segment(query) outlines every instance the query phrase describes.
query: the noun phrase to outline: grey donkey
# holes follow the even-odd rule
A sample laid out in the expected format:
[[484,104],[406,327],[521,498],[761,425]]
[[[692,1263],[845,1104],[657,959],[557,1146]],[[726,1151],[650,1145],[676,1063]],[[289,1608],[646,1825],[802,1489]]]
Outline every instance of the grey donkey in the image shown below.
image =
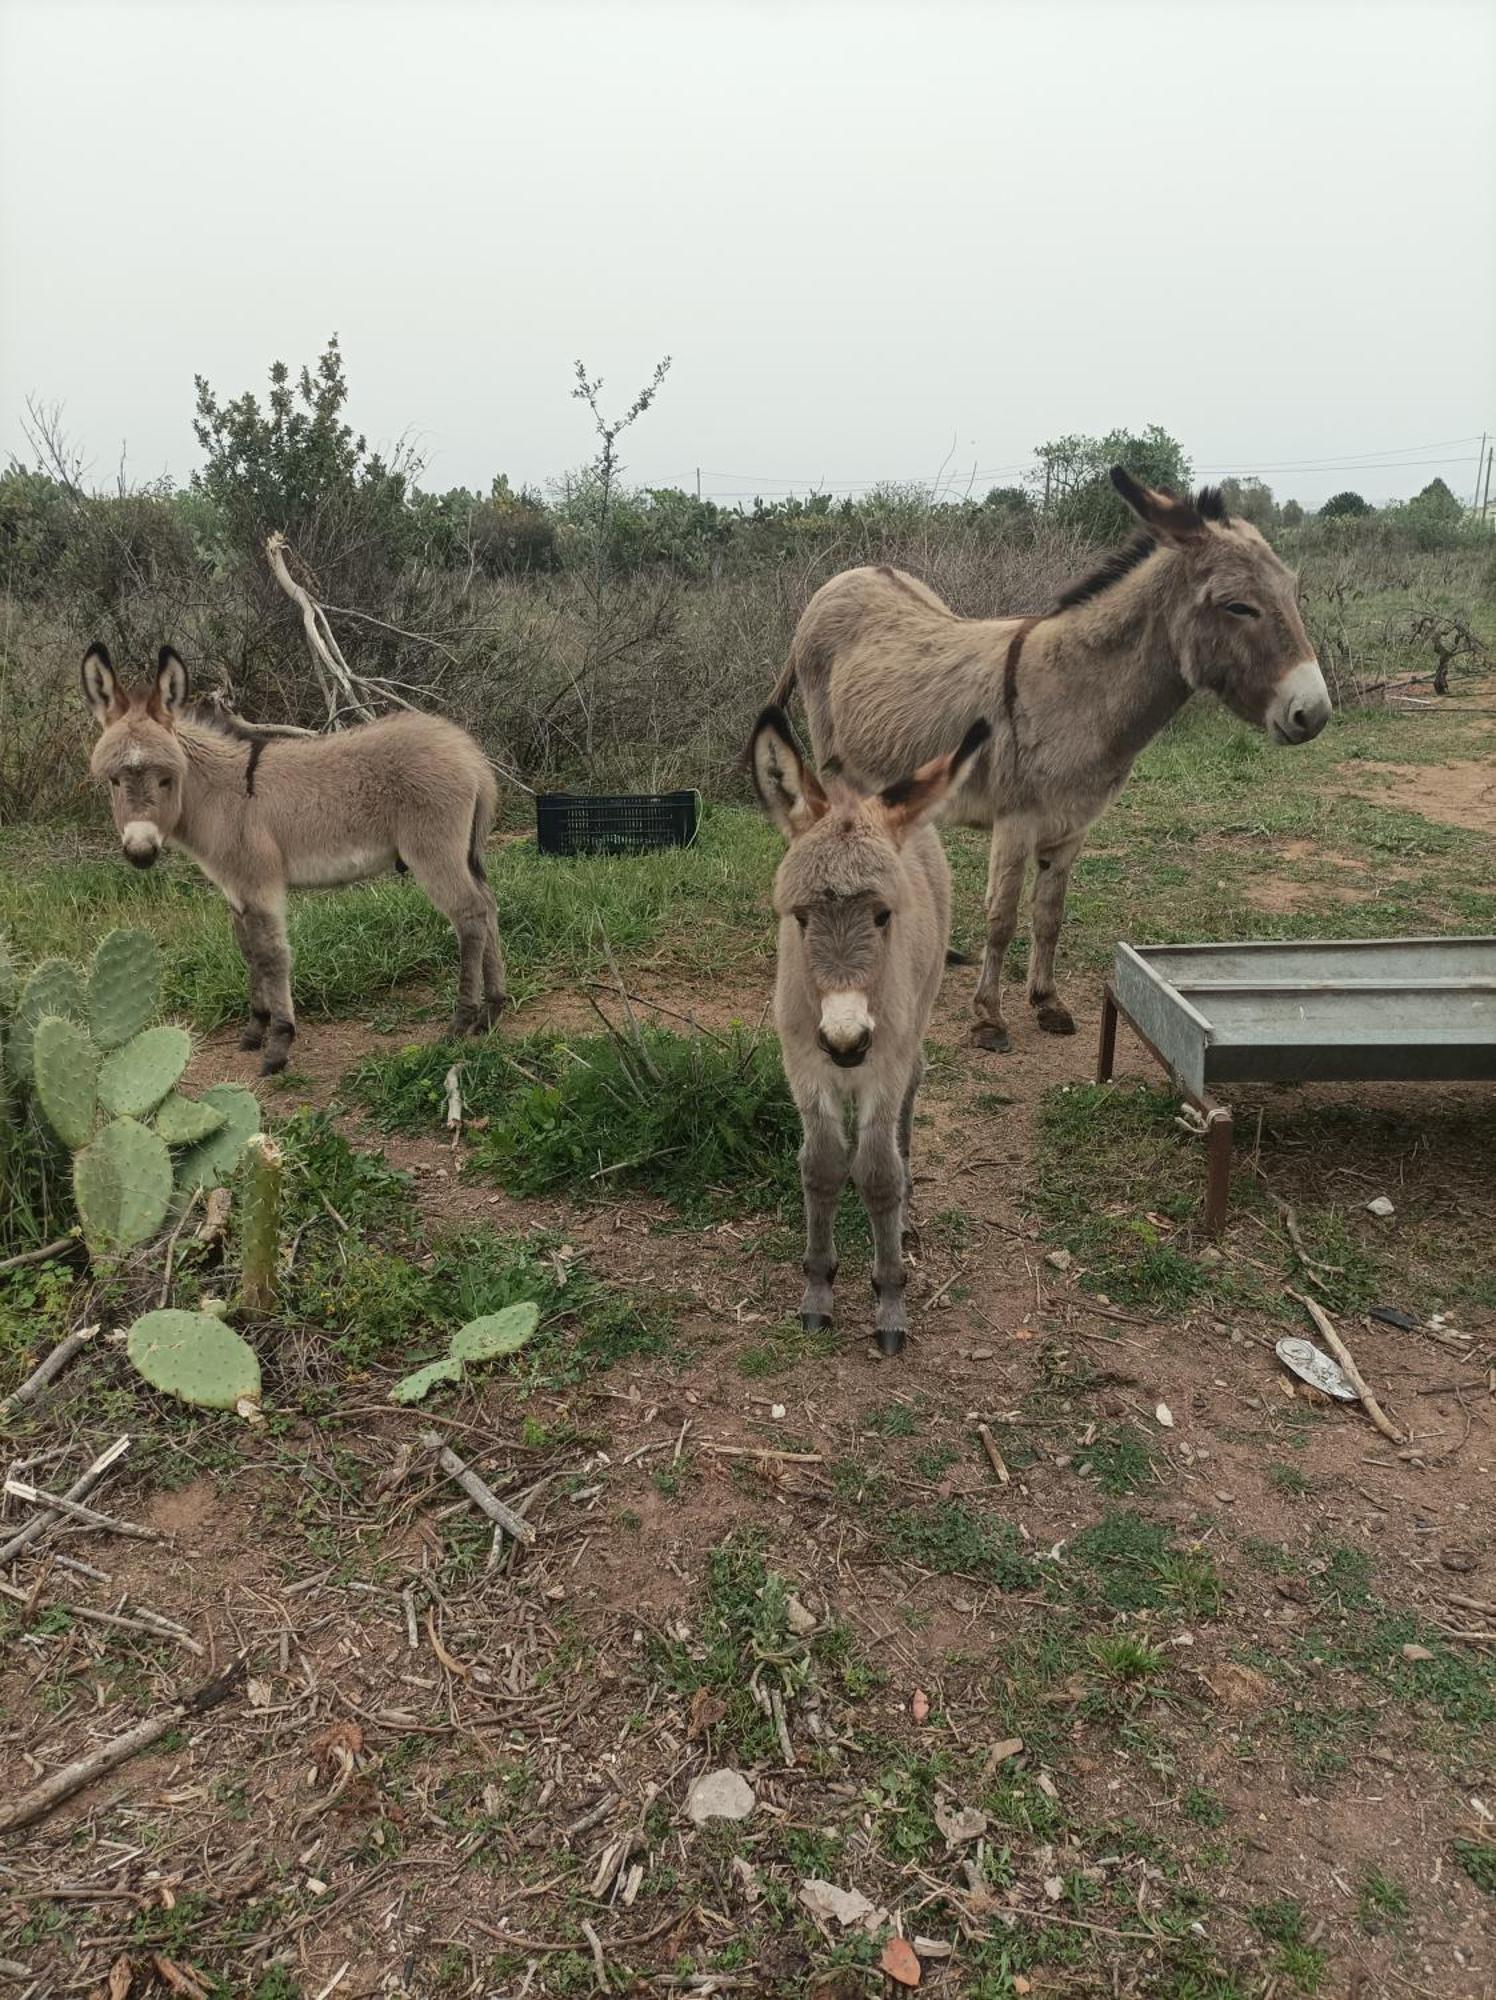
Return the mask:
[[[900,1353],[907,1333],[902,1229],[911,1192],[910,1151],[913,1110],[923,1068],[922,1042],[939,989],[948,942],[951,898],[949,867],[931,818],[991,731],[985,718],[973,723],[957,750],[924,763],[914,774],[870,796],[859,793],[828,765],[821,779],[804,763],[782,709],[770,707],[759,717],[748,756],[760,800],[789,845],[775,877],[773,899],[779,922],[775,1013],[785,1073],[802,1120],[801,1169],[806,1221],[802,1322],[808,1330],[830,1325],[837,1265],[833,1217],[850,1170],[872,1224],[877,1341],[884,1354]],[[855,1142],[847,1131],[855,1111]]]
[[183,849],[224,894],[248,969],[251,1017],[240,1046],[262,1050],[263,1074],[284,1069],[296,1033],[286,921],[286,892],[291,887],[346,884],[396,868],[408,869],[457,932],[461,959],[453,1033],[483,1032],[506,1005],[506,980],[494,898],[482,860],[498,797],[494,774],[477,742],[450,721],[410,711],[321,737],[246,724],[230,714],[190,706],[187,672],[173,648],[162,647],[154,680],[132,695],[123,687],[102,644],[94,644],[81,663],[82,693],[101,730],[91,758],[91,773],[110,787],[113,815],[126,859],[139,868],[151,867],[167,842]]

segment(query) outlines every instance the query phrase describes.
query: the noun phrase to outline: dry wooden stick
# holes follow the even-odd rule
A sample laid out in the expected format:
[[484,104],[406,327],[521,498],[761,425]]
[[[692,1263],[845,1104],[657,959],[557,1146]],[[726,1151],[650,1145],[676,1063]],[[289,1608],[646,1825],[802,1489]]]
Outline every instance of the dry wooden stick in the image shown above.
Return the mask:
[[30,1402],[61,1372],[98,1330],[96,1325],[72,1332],[54,1348],[28,1378],[0,1403],[0,1413],[7,1413]]
[[437,1452],[439,1464],[497,1526],[527,1547],[533,1546],[537,1533],[533,1525],[498,1498],[481,1478],[445,1443],[438,1432],[427,1431],[422,1434],[422,1443]]
[[1010,1483],[1010,1473],[996,1445],[989,1426],[982,1422],[978,1427],[977,1433],[986,1454],[1001,1484],[1006,1485]]
[[1368,1416],[1380,1432],[1392,1442],[1402,1444],[1407,1441],[1388,1418],[1362,1376],[1354,1357],[1319,1304],[1309,1297],[1286,1287],[1290,1296],[1303,1305],[1358,1397]]
[[[87,1468],[69,1487],[63,1497],[70,1501],[81,1500],[130,1448],[131,1437],[127,1433],[118,1439]],[[63,1517],[53,1512],[45,1512],[36,1516],[0,1547],[0,1568],[10,1562],[18,1552],[53,1526]]]
[[132,1538],[158,1542],[164,1538],[153,1529],[117,1519],[76,1501],[46,1491],[14,1477],[5,1480],[3,1492],[33,1506],[40,1506],[106,1531]]
[[60,1768],[7,1808],[0,1808],[0,1836],[21,1830],[37,1821],[78,1791],[162,1739],[185,1718],[201,1714],[225,1700],[243,1679],[246,1661],[242,1654],[227,1670],[205,1684],[196,1693],[157,1716],[141,1722],[88,1755]]
[[78,1239],[74,1236],[68,1236],[36,1249],[0,1260],[0,1274],[53,1258],[74,1245]]
[[328,707],[329,724],[337,722],[340,694],[343,706],[364,720],[372,719],[375,712],[359,698],[354,679],[321,608],[305,588],[295,582],[286,563],[287,538],[277,530],[266,539],[265,552],[274,580],[300,611],[313,666]]
[[823,1454],[738,1446],[718,1443],[704,1442],[698,1444],[697,1449],[710,1454],[801,1464],[818,1464],[823,1462]]
[[[69,1602],[53,1601],[45,1607],[65,1611],[70,1617],[115,1629],[141,1633],[153,1637],[170,1639],[201,1658],[205,1653],[204,1646],[174,1622],[137,1607],[133,1615],[107,1612]],[[35,1600],[35,1593],[0,1581],[0,1596],[34,1609],[41,1608]]]

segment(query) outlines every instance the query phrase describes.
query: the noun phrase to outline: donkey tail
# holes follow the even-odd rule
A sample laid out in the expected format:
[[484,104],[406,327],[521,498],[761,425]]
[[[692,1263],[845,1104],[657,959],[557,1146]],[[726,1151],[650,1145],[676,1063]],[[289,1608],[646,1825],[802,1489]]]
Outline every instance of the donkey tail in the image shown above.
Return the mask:
[[952,947],[946,949],[945,962],[947,966],[972,966],[977,962],[972,956]]
[[479,883],[486,883],[487,879],[484,864],[484,854],[496,813],[497,801],[497,786],[491,772],[485,764],[474,804],[469,836],[468,865],[473,876]]

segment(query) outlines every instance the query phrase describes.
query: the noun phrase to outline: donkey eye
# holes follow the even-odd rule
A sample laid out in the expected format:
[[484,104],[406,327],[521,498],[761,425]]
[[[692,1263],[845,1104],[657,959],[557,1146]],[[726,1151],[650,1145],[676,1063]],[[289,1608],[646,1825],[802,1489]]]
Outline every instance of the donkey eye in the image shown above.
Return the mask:
[[793,913],[796,923],[802,931],[806,929],[808,921],[808,915],[804,910],[796,909]]
[[874,916],[875,925],[881,929],[887,926],[891,918],[892,913],[889,908],[883,907],[875,911]]
[[164,792],[169,791],[171,782],[169,777],[164,776],[159,779],[159,789]]
[[1232,615],[1240,617],[1256,618],[1260,616],[1259,611],[1253,606],[1239,601],[1227,602],[1223,607],[1225,611]]

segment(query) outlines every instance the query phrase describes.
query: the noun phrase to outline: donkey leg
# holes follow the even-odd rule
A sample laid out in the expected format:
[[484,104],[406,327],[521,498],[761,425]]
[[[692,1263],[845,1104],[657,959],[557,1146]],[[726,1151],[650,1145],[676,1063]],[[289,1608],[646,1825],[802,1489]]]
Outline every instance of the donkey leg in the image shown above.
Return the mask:
[[871,1225],[874,1251],[872,1282],[877,1304],[876,1333],[881,1352],[893,1356],[902,1350],[907,1330],[904,1295],[906,1280],[902,1251],[905,1170],[899,1148],[896,1118],[876,1113],[860,1132],[853,1173]]
[[838,1266],[834,1240],[834,1215],[848,1174],[849,1150],[840,1114],[817,1104],[801,1107],[804,1136],[799,1156],[806,1226],[806,1244],[803,1267],[806,1282],[800,1309],[801,1325],[809,1331],[829,1327],[833,1321],[833,1288]]
[[435,907],[450,921],[459,944],[458,992],[451,1021],[451,1033],[456,1036],[482,1032],[490,1023],[485,1004],[485,955],[491,941],[496,957],[496,973],[502,966],[497,943],[496,905],[486,879],[479,879],[468,864],[465,830],[460,843],[439,851],[416,840],[401,840],[401,852],[410,870]]
[[906,1233],[908,1233],[908,1211],[913,1201],[913,1181],[911,1161],[912,1145],[912,1124],[915,1101],[923,1077],[924,1063],[922,1054],[916,1058],[916,1063],[901,1103],[897,1125],[897,1142],[903,1170],[903,1175]]
[[256,1051],[262,1048],[272,1013],[265,997],[259,966],[251,945],[252,929],[247,923],[243,912],[231,908],[231,919],[236,940],[246,963],[249,988],[250,1018],[240,1037],[239,1046],[244,1051]]
[[1069,875],[1082,841],[1079,837],[1039,848],[1032,906],[1032,947],[1027,990],[1028,1003],[1035,1008],[1039,1027],[1050,1034],[1067,1035],[1075,1033],[1074,1018],[1057,994],[1054,982],[1054,965],[1058,938],[1063,918]]
[[291,959],[284,908],[245,909],[242,916],[242,943],[250,966],[252,992],[257,979],[260,1003],[268,1015],[264,1025],[261,1071],[265,1076],[285,1070],[296,1031],[291,989]]
[[489,904],[482,957],[482,983],[485,1024],[491,1026],[498,1020],[508,1003],[506,966],[499,931],[497,902],[490,887],[485,883]]
[[980,977],[973,1002],[975,1021],[971,1039],[981,1048],[1001,1052],[1010,1048],[1010,1039],[1001,1004],[1001,984],[1004,959],[1017,927],[1018,906],[1027,862],[1027,849],[1014,824],[998,820],[993,826],[986,899],[987,939]]

